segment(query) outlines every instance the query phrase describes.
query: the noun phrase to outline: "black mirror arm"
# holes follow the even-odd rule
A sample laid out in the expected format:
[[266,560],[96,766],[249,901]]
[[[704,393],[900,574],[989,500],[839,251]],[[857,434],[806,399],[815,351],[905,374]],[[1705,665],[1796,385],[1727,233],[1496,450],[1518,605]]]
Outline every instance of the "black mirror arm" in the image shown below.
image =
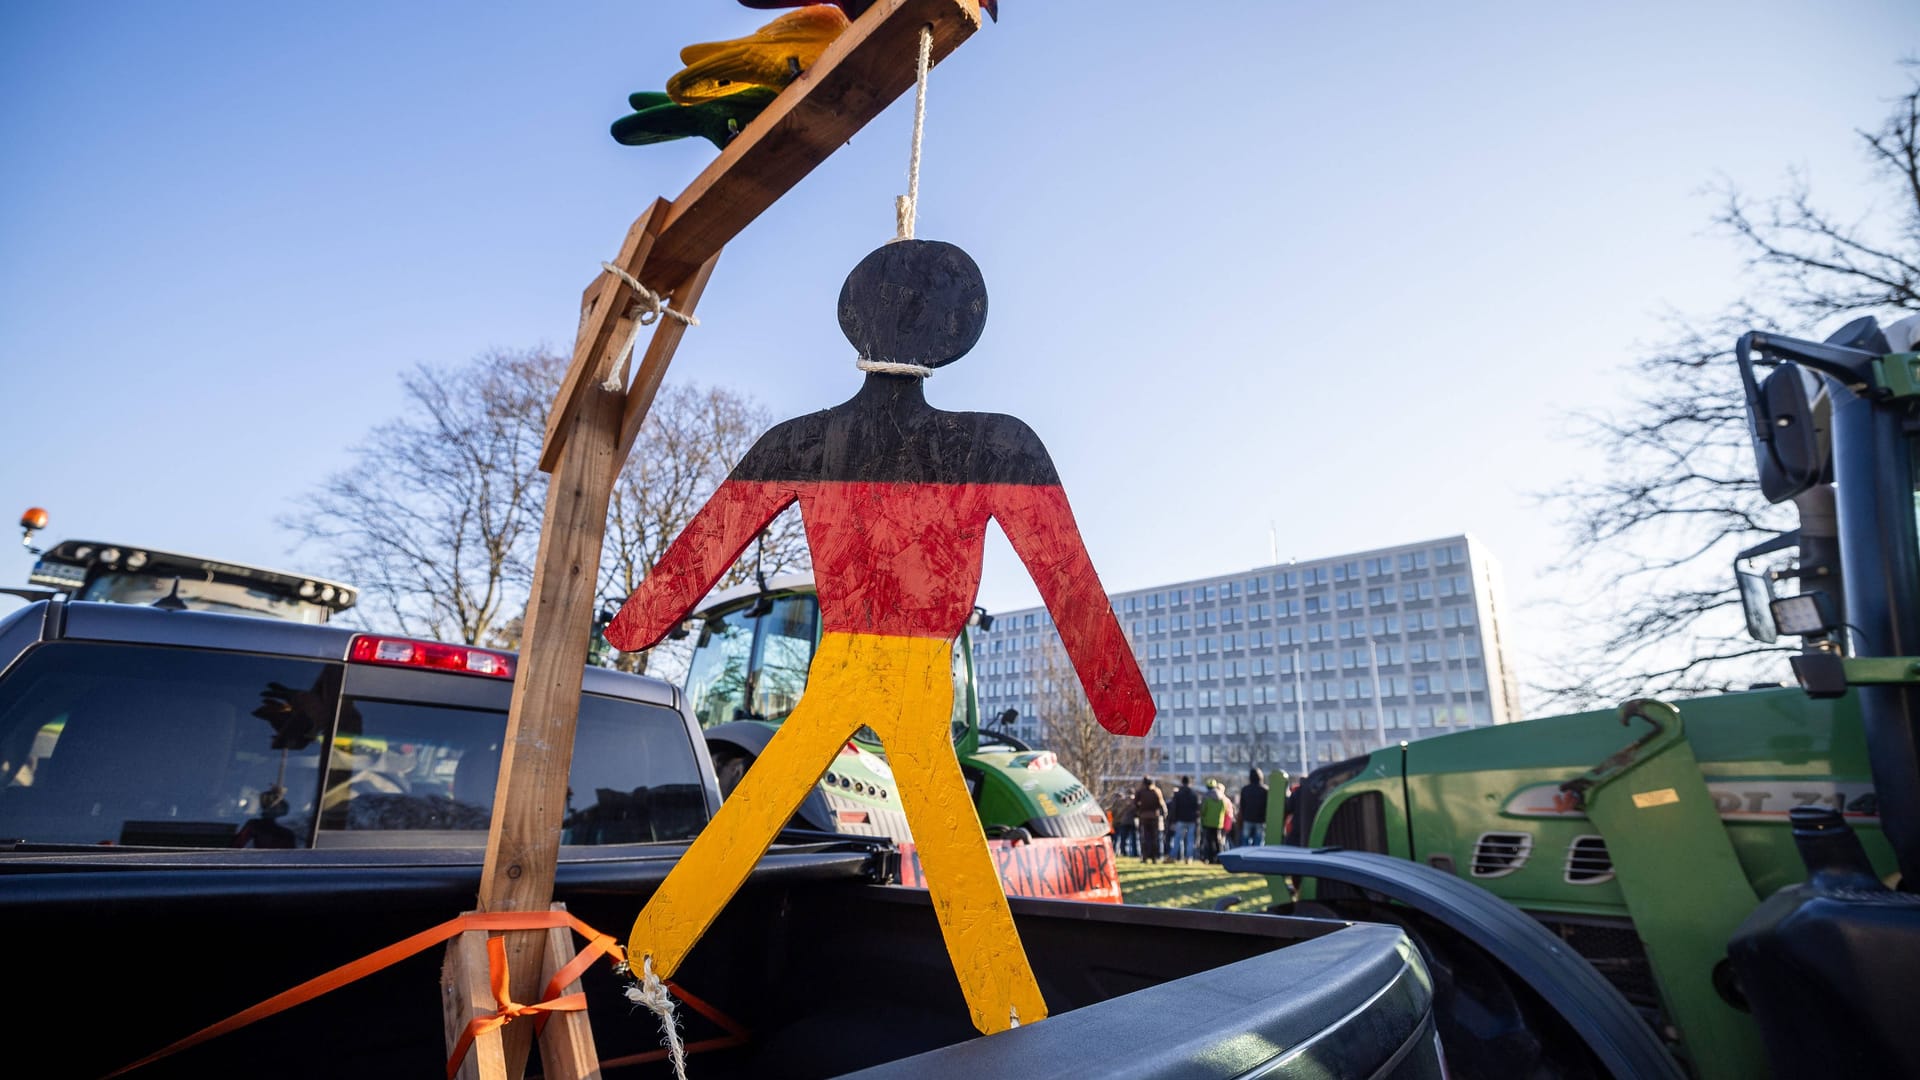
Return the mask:
[[1735,557],[1736,567],[1739,562],[1775,552],[1799,546],[1801,541],[1800,531],[1796,529],[1780,533],[1772,538],[1737,553]]
[[1752,373],[1751,350],[1757,349],[1766,360],[1777,362],[1784,360],[1795,361],[1836,379],[1852,391],[1872,385],[1872,363],[1880,358],[1879,354],[1859,349],[1778,336],[1756,331],[1751,331],[1741,336],[1736,347],[1736,355],[1751,404],[1759,390]]

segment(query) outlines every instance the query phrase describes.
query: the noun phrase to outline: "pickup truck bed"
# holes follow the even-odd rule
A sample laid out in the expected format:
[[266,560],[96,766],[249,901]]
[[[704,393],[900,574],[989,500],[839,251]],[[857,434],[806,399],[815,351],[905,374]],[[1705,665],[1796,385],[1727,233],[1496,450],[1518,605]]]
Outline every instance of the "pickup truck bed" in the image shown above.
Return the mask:
[[[674,980],[748,1030],[746,1045],[694,1055],[688,1073],[699,1080],[757,1077],[967,1077],[1032,1075],[1033,1070],[1100,1077],[1437,1076],[1427,972],[1396,928],[1321,920],[1015,898],[1015,919],[1055,1016],[990,1040],[973,1032],[925,892],[882,884],[890,859],[884,844],[784,844],[768,855]],[[13,929],[7,951],[14,1008],[50,1004],[60,1030],[85,1033],[60,1047],[61,1075],[99,1076],[331,968],[437,924],[471,905],[479,876],[476,862],[354,851],[351,865],[323,852],[277,853],[276,865],[235,867],[231,853],[11,853],[0,857],[0,923]],[[438,1075],[444,1061],[436,988],[442,949],[436,948],[321,998],[141,1069],[134,1076],[416,1077]],[[618,853],[563,868],[556,893],[579,919],[618,937],[672,862],[675,850]],[[602,963],[585,980],[598,1050],[610,1076],[667,1076],[664,1064],[616,1065],[660,1046],[655,1018],[621,999],[619,982]],[[690,1043],[724,1032],[686,1008],[683,1032]]]

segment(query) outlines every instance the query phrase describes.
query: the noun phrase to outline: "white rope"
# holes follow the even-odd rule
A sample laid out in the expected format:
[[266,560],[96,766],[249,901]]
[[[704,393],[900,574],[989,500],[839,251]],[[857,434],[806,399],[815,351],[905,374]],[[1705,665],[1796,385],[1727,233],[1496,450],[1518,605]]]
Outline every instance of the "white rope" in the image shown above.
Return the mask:
[[687,1080],[685,1069],[685,1049],[677,1027],[674,1001],[663,983],[652,971],[650,955],[643,958],[643,978],[640,985],[627,987],[625,994],[633,1003],[645,1006],[659,1018],[665,1034],[663,1041],[667,1048],[675,1077],[679,1080]]
[[856,361],[856,367],[864,372],[914,376],[924,379],[933,373],[933,368],[922,365],[902,362],[875,361],[859,357]]
[[[922,26],[918,49],[915,110],[910,161],[908,194],[896,197],[897,234],[892,242],[913,239],[916,220],[928,76],[931,59],[932,27]],[[924,379],[932,374],[933,368],[924,365],[902,362],[876,361],[861,357],[856,360],[856,367],[863,372],[913,376]]]
[[896,198],[897,233],[895,240],[913,240],[916,222],[926,98],[932,39],[931,26],[922,26],[918,55],[915,114],[914,118],[908,194]]
[[603,270],[615,276],[635,293],[635,301],[630,313],[631,322],[626,340],[617,354],[621,358],[617,369],[603,382],[602,388],[610,392],[618,392],[625,389],[629,375],[631,358],[641,328],[653,324],[663,315],[673,318],[690,327],[699,325],[698,317],[666,307],[665,298],[649,289],[630,273],[610,262],[602,262]]

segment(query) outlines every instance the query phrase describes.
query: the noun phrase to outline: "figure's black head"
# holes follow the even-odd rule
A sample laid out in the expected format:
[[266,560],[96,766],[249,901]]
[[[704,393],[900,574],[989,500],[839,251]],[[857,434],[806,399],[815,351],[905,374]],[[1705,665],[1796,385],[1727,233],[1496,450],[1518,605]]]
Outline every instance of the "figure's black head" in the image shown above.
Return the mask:
[[962,357],[975,345],[983,330],[988,308],[983,276],[974,261],[960,247],[939,241],[903,240],[888,243],[866,256],[848,276],[841,291],[838,306],[840,326],[863,359],[938,367]]

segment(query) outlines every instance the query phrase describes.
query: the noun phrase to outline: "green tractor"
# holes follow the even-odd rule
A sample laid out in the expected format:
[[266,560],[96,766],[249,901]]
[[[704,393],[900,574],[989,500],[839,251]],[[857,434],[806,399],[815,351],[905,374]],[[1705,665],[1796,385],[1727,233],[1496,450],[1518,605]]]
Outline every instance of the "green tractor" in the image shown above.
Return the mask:
[[[961,766],[1009,894],[1119,901],[1108,818],[1094,794],[1048,751],[980,723],[969,633],[963,631],[954,646],[952,735]],[[690,710],[701,724],[725,798],[751,766],[800,699],[820,634],[819,607],[811,575],[783,575],[716,594],[691,620],[697,635],[684,684]],[[796,825],[813,830],[890,837],[902,847],[902,880],[911,885],[919,881],[911,834],[882,745],[865,726],[844,747],[796,814]],[[991,616],[976,608],[971,625],[990,624]]]
[[[1295,892],[1277,911],[1399,923],[1412,931],[1436,973],[1443,1039],[1454,1076],[1620,1076],[1603,1051],[1623,1002],[1665,1042],[1672,1075],[1712,1078],[1920,1075],[1920,1028],[1905,1014],[1904,993],[1920,966],[1920,538],[1920,356],[1920,316],[1885,328],[1862,318],[1820,344],[1749,332],[1736,348],[1762,489],[1771,502],[1795,502],[1801,528],[1740,553],[1735,562],[1750,633],[1765,642],[1796,634],[1804,645],[1791,661],[1799,685],[1670,701],[1636,698],[1613,709],[1540,719],[1400,744],[1311,772],[1288,801],[1285,845],[1227,853],[1228,869],[1267,874]],[[1602,994],[1553,956],[1576,953],[1616,991]],[[1797,549],[1797,564],[1759,570],[1755,561]]]

